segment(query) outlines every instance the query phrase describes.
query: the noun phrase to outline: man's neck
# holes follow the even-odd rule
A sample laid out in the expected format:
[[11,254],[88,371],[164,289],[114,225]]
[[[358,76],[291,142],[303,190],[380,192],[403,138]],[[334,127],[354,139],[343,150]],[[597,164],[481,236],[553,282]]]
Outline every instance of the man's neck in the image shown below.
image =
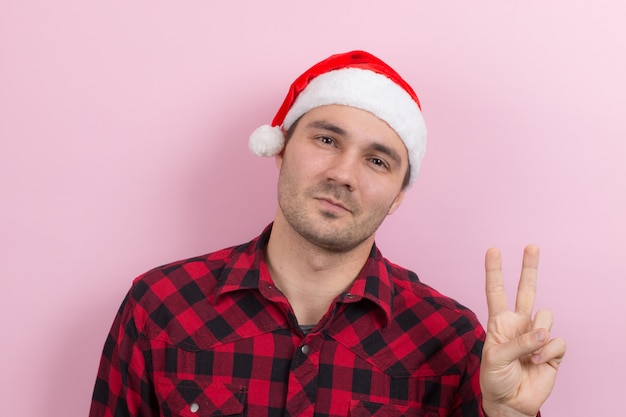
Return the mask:
[[275,284],[288,299],[300,324],[306,325],[315,324],[324,316],[335,298],[349,287],[360,271],[368,258],[373,242],[373,237],[367,241],[350,251],[342,253],[333,252],[317,246],[308,241],[298,234],[285,222],[277,219],[274,223],[267,247],[266,258],[269,271]]

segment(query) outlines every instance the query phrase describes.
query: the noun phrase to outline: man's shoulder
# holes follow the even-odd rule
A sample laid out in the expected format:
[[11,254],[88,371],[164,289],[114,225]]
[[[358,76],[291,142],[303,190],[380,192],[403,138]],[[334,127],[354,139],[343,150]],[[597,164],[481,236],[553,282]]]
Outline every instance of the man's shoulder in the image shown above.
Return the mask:
[[426,310],[441,313],[446,312],[446,314],[465,316],[476,322],[475,314],[468,308],[456,300],[444,294],[420,279],[416,273],[410,270],[386,260],[388,272],[392,276],[394,287],[396,303],[400,303],[407,308]]
[[233,261],[237,257],[247,248],[249,244],[242,244],[221,249],[204,254],[174,261],[151,269],[134,279],[131,290],[132,297],[137,301],[145,297],[148,292],[161,300],[175,292],[202,294],[207,295],[212,291],[222,275]]

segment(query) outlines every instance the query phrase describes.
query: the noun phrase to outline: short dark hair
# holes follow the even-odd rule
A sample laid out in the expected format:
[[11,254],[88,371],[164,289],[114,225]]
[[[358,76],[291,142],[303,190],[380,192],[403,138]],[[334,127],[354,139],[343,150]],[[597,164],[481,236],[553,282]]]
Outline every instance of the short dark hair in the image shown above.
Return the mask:
[[[295,131],[298,124],[302,116],[300,116],[287,130],[285,133],[285,144],[289,141]],[[409,184],[409,183],[411,176],[411,167],[410,160],[408,166],[408,167],[402,182],[402,187],[403,191]]]

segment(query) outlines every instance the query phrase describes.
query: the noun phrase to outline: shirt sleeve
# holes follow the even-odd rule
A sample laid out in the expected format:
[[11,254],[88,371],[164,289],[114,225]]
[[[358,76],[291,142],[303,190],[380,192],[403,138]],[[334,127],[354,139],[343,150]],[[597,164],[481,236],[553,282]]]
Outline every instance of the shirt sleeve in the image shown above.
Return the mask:
[[478,323],[473,331],[466,334],[464,338],[466,339],[465,345],[467,350],[467,361],[465,367],[465,371],[462,375],[458,391],[459,397],[457,406],[453,408],[450,417],[486,417],[482,409],[482,396],[480,388],[480,365],[485,336],[484,329]]
[[158,408],[146,371],[146,358],[144,351],[149,355],[149,351],[141,346],[145,343],[136,320],[136,304],[130,291],[124,300],[115,318],[105,343],[96,379],[89,417],[133,417],[158,415]]

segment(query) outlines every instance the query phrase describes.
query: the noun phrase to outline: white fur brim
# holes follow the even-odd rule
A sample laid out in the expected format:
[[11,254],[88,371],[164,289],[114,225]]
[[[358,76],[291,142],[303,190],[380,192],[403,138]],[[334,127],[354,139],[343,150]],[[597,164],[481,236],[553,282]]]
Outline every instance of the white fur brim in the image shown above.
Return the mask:
[[343,68],[322,74],[314,78],[298,96],[287,114],[282,126],[286,130],[300,117],[311,109],[325,105],[338,104],[351,106],[368,111],[387,123],[398,135],[403,141],[407,147],[411,169],[410,184],[415,181],[426,147],[426,126],[421,112],[417,104],[409,94],[400,86],[384,75],[368,70],[357,68]]

